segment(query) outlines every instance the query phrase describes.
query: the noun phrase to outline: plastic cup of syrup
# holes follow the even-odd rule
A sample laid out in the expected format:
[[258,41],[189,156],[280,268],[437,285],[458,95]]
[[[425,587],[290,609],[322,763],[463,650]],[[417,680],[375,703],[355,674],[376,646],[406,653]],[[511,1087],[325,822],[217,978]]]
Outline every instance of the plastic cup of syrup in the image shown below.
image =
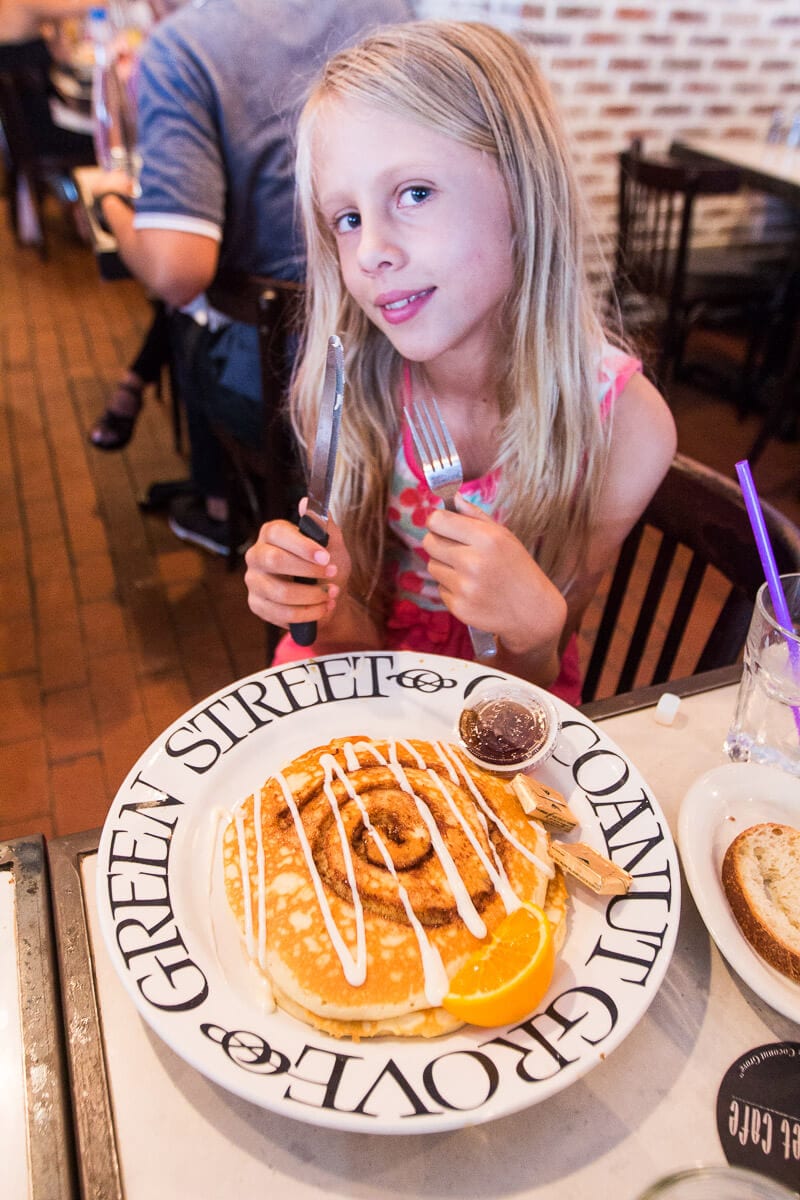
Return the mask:
[[477,765],[489,771],[514,774],[543,763],[552,753],[557,742],[560,726],[555,706],[547,693],[530,685],[508,683],[501,681],[488,681],[474,688],[459,716],[458,733],[465,753]]

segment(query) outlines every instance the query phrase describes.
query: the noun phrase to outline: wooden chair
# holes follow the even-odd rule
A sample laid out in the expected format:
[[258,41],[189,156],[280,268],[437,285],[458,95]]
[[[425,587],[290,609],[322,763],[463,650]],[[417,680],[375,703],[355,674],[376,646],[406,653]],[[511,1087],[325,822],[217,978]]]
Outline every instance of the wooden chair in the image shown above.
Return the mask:
[[[284,407],[291,370],[293,344],[299,328],[304,287],[296,282],[232,272],[219,273],[207,292],[209,303],[226,316],[257,328],[258,334],[264,423],[261,444],[255,448],[238,441],[223,425],[212,426],[225,454],[229,511],[228,566],[234,570],[239,560],[239,549],[249,533],[265,521],[282,517],[295,518],[297,502],[303,493],[303,475]],[[267,626],[267,654],[270,661],[282,630]]]
[[752,466],[759,460],[770,441],[777,437],[794,439],[800,431],[800,242],[794,247],[794,255],[787,270],[785,290],[777,297],[773,312],[773,319],[765,331],[763,353],[756,379],[756,386],[764,413],[761,426],[746,456]]
[[[24,241],[19,203],[21,196],[27,196],[32,206],[34,218],[38,225],[38,247],[42,259],[48,256],[42,205],[48,191],[62,202],[77,202],[77,192],[72,176],[72,169],[95,162],[90,140],[81,148],[81,138],[75,138],[75,149],[46,151],[37,150],[37,135],[30,118],[32,113],[39,113],[41,121],[50,121],[48,105],[47,76],[41,67],[33,65],[13,69],[0,65],[0,122],[5,143],[4,152],[7,194],[11,226],[17,241]],[[68,133],[63,141],[72,140]]]
[[623,328],[634,333],[636,325],[658,329],[658,350],[655,366],[656,380],[663,383],[671,367],[677,374],[682,368],[686,338],[693,322],[711,311],[763,316],[764,303],[774,290],[776,265],[767,251],[753,253],[741,247],[695,247],[692,240],[696,201],[701,197],[734,195],[741,184],[737,169],[674,159],[644,157],[639,140],[619,155],[618,230],[614,282]]
[[[584,703],[596,698],[602,673],[609,679],[609,661],[623,662],[613,686],[603,686],[605,696],[736,663],[744,644],[757,590],[765,580],[740,488],[730,478],[679,454],[643,516],[623,544],[611,580],[582,686]],[[766,502],[761,505],[781,573],[800,571],[800,529]],[[676,663],[685,663],[676,674]]]

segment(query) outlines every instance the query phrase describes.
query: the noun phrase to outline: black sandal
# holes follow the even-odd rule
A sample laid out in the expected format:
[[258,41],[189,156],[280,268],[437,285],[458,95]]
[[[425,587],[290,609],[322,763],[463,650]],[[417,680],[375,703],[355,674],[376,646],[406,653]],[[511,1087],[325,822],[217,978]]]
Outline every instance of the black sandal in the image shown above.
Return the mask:
[[143,402],[143,387],[123,381],[116,384],[116,392],[123,390],[136,398],[137,402],[136,410],[131,414],[122,414],[111,408],[107,408],[89,432],[88,439],[91,445],[100,450],[107,451],[115,451],[123,449],[130,442]]

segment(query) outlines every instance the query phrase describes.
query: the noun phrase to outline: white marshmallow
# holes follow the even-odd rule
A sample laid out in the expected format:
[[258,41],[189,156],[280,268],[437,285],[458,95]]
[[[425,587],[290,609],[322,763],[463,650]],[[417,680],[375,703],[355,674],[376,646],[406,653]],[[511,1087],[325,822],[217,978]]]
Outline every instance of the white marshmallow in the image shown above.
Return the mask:
[[656,707],[654,715],[657,723],[664,725],[672,725],[681,702],[680,697],[672,693],[664,692],[660,698]]

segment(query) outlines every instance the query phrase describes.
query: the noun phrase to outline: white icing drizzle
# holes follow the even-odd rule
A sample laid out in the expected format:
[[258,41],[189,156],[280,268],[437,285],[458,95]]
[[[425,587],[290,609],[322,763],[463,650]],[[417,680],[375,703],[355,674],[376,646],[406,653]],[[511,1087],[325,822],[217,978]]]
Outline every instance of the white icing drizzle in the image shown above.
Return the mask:
[[245,938],[249,956],[253,957],[255,953],[251,903],[250,874],[243,814],[240,808],[235,814],[235,821],[239,848],[240,870],[240,875],[242,886],[245,929]]
[[267,1013],[271,1013],[277,1011],[277,1006],[270,980],[268,975],[255,967],[251,962],[251,969],[255,984],[261,994],[259,998],[260,1005],[263,1011]]
[[265,857],[263,837],[261,803],[262,795],[260,787],[254,793],[254,806],[253,817],[256,834],[256,850],[258,889],[257,922],[257,951],[259,967],[266,969],[266,886]]
[[[429,832],[433,846],[443,869],[456,905],[459,915],[471,933],[480,939],[485,938],[487,932],[485,924],[475,907],[468,890],[444,841],[428,805],[413,789],[402,766],[397,757],[397,743],[393,743],[390,755],[390,767],[401,789],[413,799],[419,814]],[[407,743],[400,743],[408,748],[420,763],[420,769],[427,770],[425,762]],[[435,771],[426,771],[438,781]]]
[[209,897],[213,894],[217,870],[216,856],[220,830],[223,821],[229,824],[233,814],[220,805],[216,805],[210,812],[212,853],[210,860],[210,868],[208,885]]
[[335,923],[320,875],[317,869],[300,814],[288,783],[282,773],[278,772],[275,777],[278,782],[293,818],[296,830],[330,939],[340,960],[346,980],[353,986],[358,986],[365,981],[367,966],[363,909],[352,873],[352,856],[344,831],[338,805],[330,793],[329,780],[325,790],[334,813],[345,859],[349,865],[348,876],[351,886],[356,925],[356,958],[352,956]]
[[[468,772],[458,760],[454,758],[457,767],[479,807],[485,814],[497,827],[505,839],[544,874],[548,878],[552,878],[555,872],[552,863],[547,862],[525,847],[511,832],[487,804]],[[451,752],[443,748],[445,753],[451,758]]]
[[454,784],[460,785],[460,781],[451,761],[445,754],[441,743],[437,741],[433,745],[436,754]]
[[416,761],[419,769],[426,769],[426,763],[424,758],[409,741],[402,740],[402,741],[390,743],[390,762],[400,766],[397,756],[397,750],[398,746],[402,746]]
[[[400,899],[418,942],[423,969],[424,991],[429,1004],[436,1007],[449,989],[449,982],[438,950],[431,945],[424,928],[415,913],[406,889],[400,881],[389,852],[380,834],[372,824],[365,806],[346,775],[342,774],[333,756],[322,756],[321,764],[328,758],[350,797],[358,808],[365,826],[384,861],[386,868],[396,882]],[[326,773],[329,768],[326,761]]]
[[488,826],[482,813],[477,814],[487,835],[487,841],[495,862],[490,860],[463,814],[456,804],[446,784],[435,771],[429,769],[429,774],[439,787],[452,813],[458,821],[490,879],[508,914],[521,906],[521,902],[512,887],[502,864],[488,835]]
[[219,838],[222,822],[229,824],[232,816],[223,806],[216,806],[211,813],[212,831],[211,835],[212,847],[212,852],[210,856],[210,870],[208,882],[209,907],[212,917],[210,924],[213,947],[217,961],[221,962],[216,933],[215,923],[213,918],[214,908],[215,884],[217,877],[217,857],[219,852],[221,858],[222,845]]
[[346,742],[343,748],[345,763],[347,770],[351,772],[360,769],[360,761],[354,747],[351,742]]
[[[243,845],[243,831],[242,824],[243,802],[239,802],[230,813],[220,806],[211,811],[214,824],[213,841],[215,850],[212,856],[212,872],[209,888],[212,911],[214,907],[214,880],[216,876],[216,849],[220,825],[224,821],[228,824],[233,820],[236,826],[241,864],[247,864],[246,849],[246,841]],[[260,1001],[262,1009],[266,1012],[274,1012],[277,1007],[269,977],[259,952],[258,964],[262,969],[257,971],[252,964],[252,955],[250,955],[251,968],[256,979],[261,993]],[[261,854],[257,857],[259,864],[259,890],[263,894],[265,883],[263,845],[263,836],[260,826],[260,798],[259,807],[254,817],[257,821],[256,828],[257,844],[261,846]],[[217,937],[215,922],[211,921],[211,936],[217,961],[222,965],[223,961]],[[243,902],[249,904],[249,865],[247,883],[242,878]],[[245,916],[245,928],[248,920]],[[265,926],[265,919],[260,928]]]
[[363,740],[354,745],[350,742],[346,742],[343,748],[346,768],[350,771],[360,769],[361,763],[357,752],[368,752],[380,765],[388,765],[386,760],[372,743]]
[[352,853],[337,798],[332,789],[333,773],[330,763],[341,779],[341,773],[333,756],[324,755],[319,759],[324,771],[323,788],[335,820],[345,862],[347,878],[356,914],[357,938],[357,961],[363,957],[364,965],[364,979],[366,976],[365,929],[362,906],[358,890]]
[[510,894],[511,908],[507,908],[507,912],[512,911],[522,903],[513,890],[496,847],[489,834],[489,829],[487,820],[482,811],[476,810],[476,818],[481,825],[485,834],[488,846],[497,871],[506,884]]
[[[430,1006],[438,1006],[450,986],[439,950],[432,944],[413,907],[379,831],[374,827],[364,804],[346,773],[361,769],[360,752],[367,752],[376,762],[390,769],[400,789],[412,798],[429,834],[462,920],[473,935],[482,940],[487,930],[440,832],[429,806],[414,790],[396,753],[401,745],[438,786],[446,802],[485,869],[508,913],[521,905],[488,833],[487,818],[495,823],[504,838],[549,878],[555,873],[552,866],[522,845],[489,807],[458,758],[439,742],[434,743],[434,750],[455,787],[464,780],[478,806],[476,817],[484,829],[491,857],[487,855],[443,779],[408,741],[391,742],[388,760],[372,742],[362,741],[343,745],[344,773],[333,755],[324,753],[319,761],[323,771],[323,789],[335,820],[352,897],[356,924],[356,953],[354,958],[336,925],[295,798],[284,775],[278,771],[275,776],[292,817],[328,934],[349,984],[357,987],[366,980],[367,962],[363,907],[356,883],[353,855],[332,785],[336,774],[351,800],[357,805],[365,827],[397,885],[398,894],[418,943],[423,971],[425,996]],[[261,790],[255,793],[253,818],[256,829],[256,851],[258,882],[257,931],[253,929],[249,868],[242,871],[246,942],[252,958],[257,943],[257,962],[264,968],[266,955],[266,895],[265,860],[261,819]],[[234,812],[241,862],[247,864],[247,847],[241,805]]]

